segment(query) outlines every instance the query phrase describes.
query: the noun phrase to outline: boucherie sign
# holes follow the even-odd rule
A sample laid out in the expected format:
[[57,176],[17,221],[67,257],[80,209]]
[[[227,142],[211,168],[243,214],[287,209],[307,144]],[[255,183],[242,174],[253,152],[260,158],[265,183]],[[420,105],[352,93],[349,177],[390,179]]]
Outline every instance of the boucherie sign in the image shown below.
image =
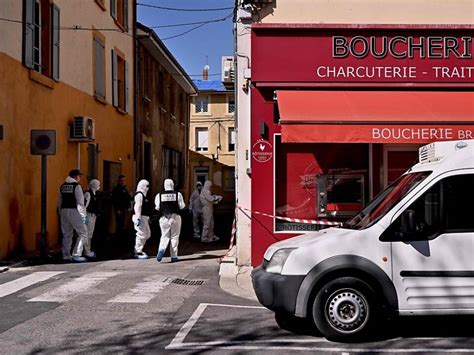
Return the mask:
[[435,84],[442,83],[468,86],[474,83],[474,52],[473,29],[433,28],[386,28],[382,29],[340,28],[331,29],[312,26],[301,28],[296,27],[284,28],[254,28],[252,39],[252,81],[257,82],[308,82],[326,84],[330,83],[367,84]]

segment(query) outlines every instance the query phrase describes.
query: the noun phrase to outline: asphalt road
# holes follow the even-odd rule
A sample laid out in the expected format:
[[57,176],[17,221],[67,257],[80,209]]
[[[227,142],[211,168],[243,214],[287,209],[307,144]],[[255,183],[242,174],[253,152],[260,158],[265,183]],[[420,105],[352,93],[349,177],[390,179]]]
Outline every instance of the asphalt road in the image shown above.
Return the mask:
[[178,353],[196,354],[203,353],[227,354],[295,353],[347,354],[356,353],[427,353],[474,353],[474,335],[473,318],[427,318],[401,320],[392,324],[382,337],[369,343],[345,344],[330,342],[318,336],[297,334],[282,330],[277,326],[272,313],[255,302],[228,294],[218,287],[218,256],[224,252],[217,250],[209,252],[200,252],[182,257],[180,262],[171,264],[168,257],[161,264],[152,259],[146,260],[121,259],[85,264],[48,265],[12,269],[0,274],[0,341],[2,354],[113,353]]

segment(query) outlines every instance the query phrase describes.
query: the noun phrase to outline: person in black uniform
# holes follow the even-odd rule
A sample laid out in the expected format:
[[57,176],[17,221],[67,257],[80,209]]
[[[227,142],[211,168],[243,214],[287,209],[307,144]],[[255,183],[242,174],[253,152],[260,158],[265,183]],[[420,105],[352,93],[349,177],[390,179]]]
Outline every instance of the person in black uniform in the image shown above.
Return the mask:
[[116,220],[116,230],[115,232],[117,236],[123,237],[124,230],[127,213],[129,211],[131,199],[126,184],[126,179],[124,175],[120,175],[118,179],[118,184],[114,186],[111,193],[112,195],[112,202],[114,207],[114,211]]
[[69,173],[64,182],[60,187],[58,205],[60,212],[61,228],[63,236],[62,245],[62,257],[64,262],[70,262],[71,260],[77,262],[84,262],[88,260],[80,255],[71,258],[71,248],[74,229],[78,236],[78,241],[84,244],[87,238],[87,220],[86,209],[84,205],[84,198],[83,191],[79,183],[81,175],[80,171],[76,169],[72,169]]
[[159,221],[161,232],[161,237],[157,257],[157,261],[161,261],[170,241],[171,241],[171,246],[170,250],[171,258],[171,262],[178,262],[178,248],[181,225],[181,216],[178,214],[179,210],[184,209],[185,205],[182,193],[174,191],[174,182],[170,179],[166,179],[164,182],[164,191],[156,195],[155,200],[155,207],[161,216]]

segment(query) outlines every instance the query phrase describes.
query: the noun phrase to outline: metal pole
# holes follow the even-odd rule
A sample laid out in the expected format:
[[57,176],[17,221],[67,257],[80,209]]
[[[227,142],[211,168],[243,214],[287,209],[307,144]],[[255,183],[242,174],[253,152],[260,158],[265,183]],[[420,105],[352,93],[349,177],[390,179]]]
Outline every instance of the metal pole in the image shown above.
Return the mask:
[[47,199],[47,155],[41,155],[41,229],[40,250],[42,260],[46,257],[46,237],[47,233],[46,228]]

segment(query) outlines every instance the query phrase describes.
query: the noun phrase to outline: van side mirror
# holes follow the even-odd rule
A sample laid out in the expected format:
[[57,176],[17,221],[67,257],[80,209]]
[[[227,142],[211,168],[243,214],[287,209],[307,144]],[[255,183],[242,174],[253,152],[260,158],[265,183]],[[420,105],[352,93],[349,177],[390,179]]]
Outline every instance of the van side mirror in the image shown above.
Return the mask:
[[416,218],[415,211],[411,210],[406,210],[402,213],[401,218],[401,222],[400,235],[401,239],[406,240],[413,239],[415,236],[417,231],[416,226]]

